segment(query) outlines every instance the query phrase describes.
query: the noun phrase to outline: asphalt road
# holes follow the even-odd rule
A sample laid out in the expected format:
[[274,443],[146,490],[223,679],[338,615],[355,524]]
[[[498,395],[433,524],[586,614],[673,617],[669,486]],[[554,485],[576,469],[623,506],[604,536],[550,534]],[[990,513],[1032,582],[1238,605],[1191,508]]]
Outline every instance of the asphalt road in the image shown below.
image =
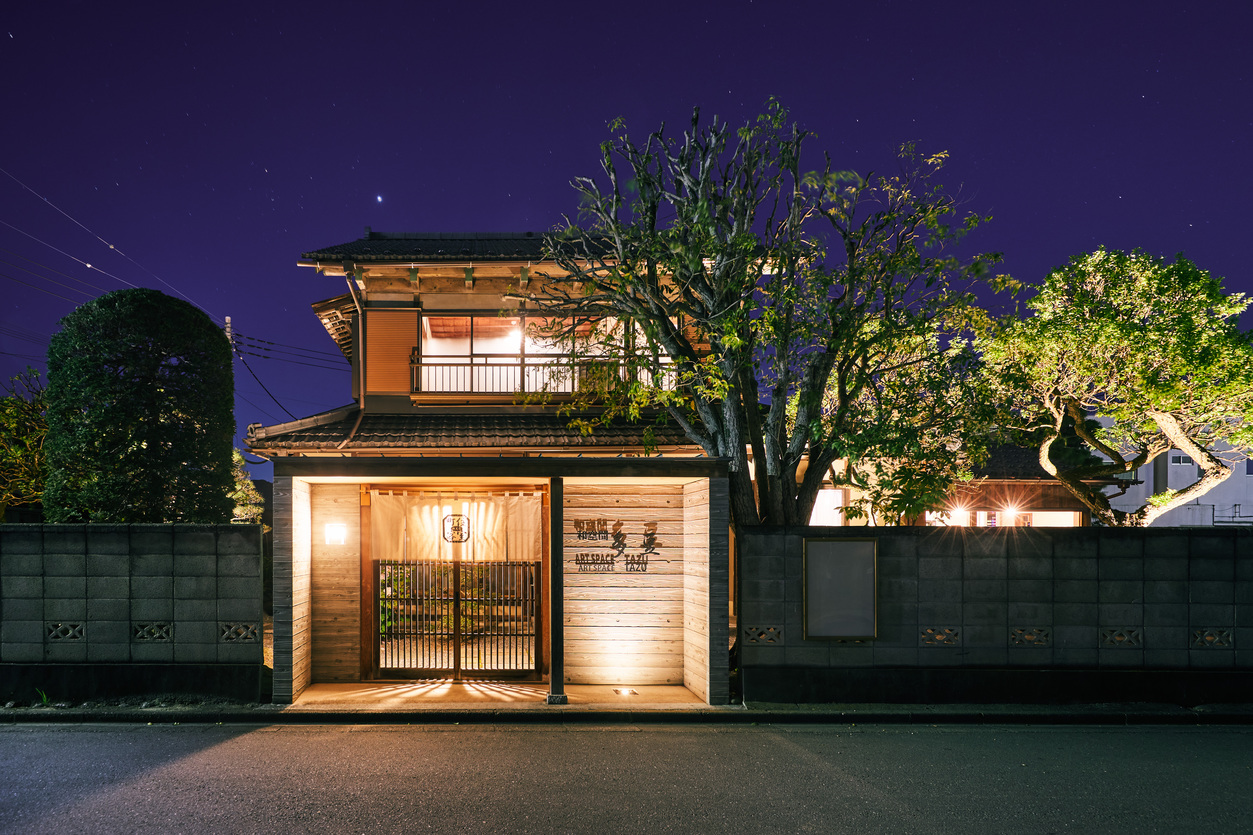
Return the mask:
[[456,832],[705,833],[730,832],[980,833],[985,832],[1236,833],[1253,831],[1253,727],[1130,727],[687,725],[664,726],[460,725],[424,726],[0,725],[0,833]]

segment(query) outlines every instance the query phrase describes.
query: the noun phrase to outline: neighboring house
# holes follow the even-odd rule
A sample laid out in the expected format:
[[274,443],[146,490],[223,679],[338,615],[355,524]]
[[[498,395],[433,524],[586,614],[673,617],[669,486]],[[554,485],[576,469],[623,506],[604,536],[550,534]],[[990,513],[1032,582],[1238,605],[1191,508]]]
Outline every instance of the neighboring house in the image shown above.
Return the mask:
[[1063,485],[1042,469],[1036,449],[1001,444],[990,449],[987,461],[973,471],[973,480],[958,485],[951,500],[947,520],[934,519],[931,524],[951,524],[984,527],[1082,527],[1090,524],[1090,511],[1067,491]]
[[[1244,459],[1234,463],[1234,472],[1227,479],[1193,502],[1167,512],[1153,522],[1152,527],[1171,527],[1253,525],[1253,459]],[[1133,511],[1143,506],[1149,496],[1167,489],[1182,489],[1197,481],[1199,468],[1189,456],[1178,450],[1172,450],[1137,471],[1136,482],[1130,486],[1125,494],[1111,501],[1112,506],[1120,510]]]
[[[1090,524],[1090,512],[1057,481],[1040,468],[1037,450],[1009,445],[999,445],[991,448],[986,462],[974,470],[972,480],[956,485],[945,511],[928,512],[920,524],[931,526],[1016,527],[1082,527]],[[847,491],[827,488],[820,492],[810,522],[815,525],[868,525],[865,516],[855,520],[845,519],[841,509],[847,502]]]
[[[535,315],[508,293],[544,293],[541,235],[386,235],[367,231],[362,239],[307,253],[301,258],[322,294],[345,278],[348,292],[312,306],[352,366],[351,404],[285,424],[249,427],[248,448],[274,462],[275,701],[292,701],[311,683],[423,678],[547,680],[552,703],[561,703],[566,683],[685,686],[710,704],[728,701],[728,654],[730,608],[729,517],[725,463],[708,459],[676,429],[658,424],[646,444],[645,425],[616,424],[583,436],[556,408],[587,370],[534,335]],[[525,403],[522,392],[549,391],[549,404]],[[594,363],[599,374],[614,367],[614,356]]]

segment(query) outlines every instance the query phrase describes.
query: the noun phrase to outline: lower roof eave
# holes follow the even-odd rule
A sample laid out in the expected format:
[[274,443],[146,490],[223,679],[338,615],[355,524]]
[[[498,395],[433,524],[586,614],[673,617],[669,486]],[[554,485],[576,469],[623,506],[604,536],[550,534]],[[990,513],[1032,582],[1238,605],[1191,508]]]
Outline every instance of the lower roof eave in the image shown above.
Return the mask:
[[522,456],[484,455],[460,455],[448,453],[437,455],[323,457],[319,456],[283,456],[273,459],[275,477],[333,477],[359,479],[396,477],[413,478],[431,476],[495,477],[510,476],[533,478],[592,476],[607,478],[653,477],[726,477],[729,464],[728,459],[699,457],[691,455],[664,455],[641,457],[596,455],[538,454]]
[[350,447],[339,449],[332,446],[291,448],[280,447],[270,448],[259,447],[249,449],[252,454],[269,459],[290,458],[520,458],[540,457],[611,458],[705,457],[703,451],[694,446],[668,446],[655,447],[649,450],[638,447],[591,446],[582,448],[566,446],[542,447],[426,447],[422,448],[400,447]]

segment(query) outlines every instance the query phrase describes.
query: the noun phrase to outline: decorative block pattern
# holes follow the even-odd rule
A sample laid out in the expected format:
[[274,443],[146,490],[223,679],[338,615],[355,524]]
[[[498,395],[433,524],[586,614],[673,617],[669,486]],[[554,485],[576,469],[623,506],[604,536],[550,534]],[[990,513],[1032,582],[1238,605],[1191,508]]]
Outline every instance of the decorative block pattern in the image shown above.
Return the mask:
[[1026,647],[1046,647],[1052,645],[1052,631],[1050,627],[1018,627],[1010,629],[1009,642],[1011,646]]
[[218,638],[219,642],[226,643],[256,642],[260,640],[260,628],[258,623],[244,623],[223,622],[219,624],[219,633]]
[[925,646],[959,646],[961,642],[960,629],[951,627],[928,627],[921,630],[920,639],[921,644]]
[[1138,649],[1144,647],[1143,632],[1142,627],[1119,627],[1117,628],[1104,628],[1100,630],[1099,642],[1101,647],[1108,648],[1133,648]]
[[743,635],[746,642],[750,644],[783,644],[783,626],[753,626],[744,628]]
[[132,640],[142,642],[169,642],[173,641],[174,624],[169,622],[138,622],[133,625]]
[[1193,631],[1192,647],[1199,649],[1234,649],[1235,644],[1233,630],[1220,628],[1209,628],[1207,629],[1198,629]]
[[[944,668],[944,675],[909,679],[946,692],[981,686],[983,681],[1031,680],[1059,670],[1058,680],[1090,694],[1118,692],[1130,699],[1142,690],[1140,671],[1163,694],[1193,673],[1253,671],[1253,537],[1247,529],[991,529],[861,528],[808,530],[797,526],[785,533],[739,531],[736,545],[744,699],[788,699],[803,683],[819,698],[819,685],[869,699],[906,680],[895,671]],[[865,644],[800,641],[805,612],[804,543],[806,537],[877,539],[880,555],[876,605],[877,637]],[[783,644],[750,643],[743,626],[780,623],[784,628]]]
[[[0,525],[0,663],[260,663],[262,655],[261,612],[262,608],[261,537],[260,527],[229,525],[5,525]],[[223,640],[219,623],[230,622],[234,627]],[[190,533],[175,543],[178,529]]]
[[44,627],[47,640],[55,642],[62,641],[82,641],[86,639],[86,633],[85,624],[81,622],[47,622]]

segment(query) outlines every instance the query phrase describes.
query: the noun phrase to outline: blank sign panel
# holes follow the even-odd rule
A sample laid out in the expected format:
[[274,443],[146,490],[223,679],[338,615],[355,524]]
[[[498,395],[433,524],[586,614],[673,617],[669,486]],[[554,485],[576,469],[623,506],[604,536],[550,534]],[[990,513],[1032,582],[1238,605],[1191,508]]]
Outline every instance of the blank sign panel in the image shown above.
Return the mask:
[[804,596],[805,638],[876,638],[876,539],[806,539],[804,559],[805,585]]

